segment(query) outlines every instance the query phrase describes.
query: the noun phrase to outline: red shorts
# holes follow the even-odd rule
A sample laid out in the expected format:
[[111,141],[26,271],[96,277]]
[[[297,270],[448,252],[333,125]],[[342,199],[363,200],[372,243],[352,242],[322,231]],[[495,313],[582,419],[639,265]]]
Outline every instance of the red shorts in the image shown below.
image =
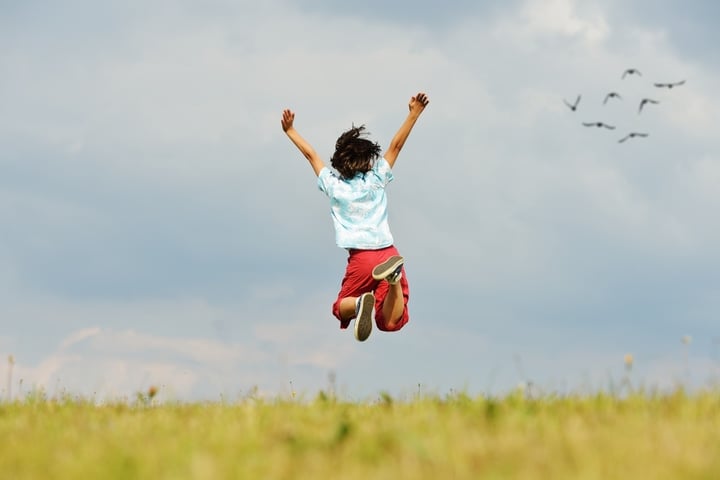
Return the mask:
[[357,297],[364,293],[373,291],[375,296],[375,323],[380,330],[387,331],[396,331],[400,329],[409,321],[408,305],[409,295],[409,287],[404,267],[402,271],[401,284],[404,300],[404,309],[401,319],[392,327],[388,327],[382,313],[382,306],[390,285],[385,280],[377,281],[372,276],[372,271],[374,267],[394,255],[400,255],[394,245],[378,250],[350,250],[345,275],[342,281],[340,292],[332,308],[333,315],[341,322],[340,329],[347,329],[351,320],[343,320],[340,315],[339,306],[341,300],[346,297]]

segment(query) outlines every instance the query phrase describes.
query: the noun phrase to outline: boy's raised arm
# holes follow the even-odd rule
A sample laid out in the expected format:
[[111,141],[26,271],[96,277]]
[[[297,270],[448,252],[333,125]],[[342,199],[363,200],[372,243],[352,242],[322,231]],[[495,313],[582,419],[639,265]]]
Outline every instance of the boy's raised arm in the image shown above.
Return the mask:
[[426,94],[421,92],[411,98],[408,105],[409,109],[409,114],[391,141],[387,151],[383,155],[391,167],[393,167],[398,155],[418,118],[428,104],[429,100]]
[[284,109],[281,124],[283,130],[289,138],[301,152],[310,163],[316,175],[319,175],[325,165],[321,158],[314,149],[295,129],[293,125],[295,113],[288,109]]

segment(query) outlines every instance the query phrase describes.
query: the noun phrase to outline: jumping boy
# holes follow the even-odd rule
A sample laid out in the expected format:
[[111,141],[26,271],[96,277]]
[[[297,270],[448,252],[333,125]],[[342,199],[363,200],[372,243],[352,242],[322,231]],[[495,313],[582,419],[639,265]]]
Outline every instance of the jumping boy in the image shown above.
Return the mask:
[[333,314],[340,322],[340,329],[346,329],[355,318],[355,338],[360,341],[367,340],[372,330],[372,315],[374,309],[376,326],[382,331],[398,331],[409,321],[408,307],[409,289],[403,266],[404,260],[394,245],[387,218],[387,201],[385,187],[393,178],[392,168],[406,140],[420,115],[429,103],[426,93],[418,93],[409,100],[409,114],[393,138],[386,152],[380,157],[381,147],[367,138],[364,126],[352,127],[337,139],[331,164],[337,172],[330,171],[312,147],[294,128],[294,113],[288,109],[284,110],[281,122],[283,130],[309,162],[318,178],[318,188],[329,197],[337,245],[349,251],[348,263],[338,296],[332,307]]

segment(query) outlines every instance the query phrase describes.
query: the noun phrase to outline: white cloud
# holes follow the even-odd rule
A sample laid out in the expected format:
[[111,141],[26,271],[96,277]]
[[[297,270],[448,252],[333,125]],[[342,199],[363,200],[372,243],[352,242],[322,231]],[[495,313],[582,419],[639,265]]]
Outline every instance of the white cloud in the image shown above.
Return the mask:
[[96,337],[101,334],[102,330],[98,327],[91,327],[76,331],[67,337],[60,343],[59,350],[65,350],[73,346],[78,343],[82,342],[93,337]]
[[591,45],[600,43],[609,36],[609,27],[603,15],[597,10],[588,14],[582,14],[577,11],[579,2],[572,0],[528,0],[520,11],[520,17],[524,22],[524,27],[527,31],[527,35],[523,36],[525,41],[531,41],[534,35],[558,35],[562,37],[580,37],[584,43]]
[[[67,391],[107,398],[130,397],[152,385],[161,386],[170,395],[179,398],[216,398],[221,394],[232,395],[255,386],[268,393],[281,391],[290,375],[297,379],[297,389],[302,387],[301,380],[314,389],[323,385],[325,372],[343,368],[357,353],[358,345],[353,344],[351,330],[340,331],[338,322],[329,314],[331,297],[308,294],[297,300],[292,294],[280,299],[276,296],[264,300],[251,296],[247,304],[230,307],[213,306],[201,300],[155,302],[83,304],[48,298],[30,303],[15,300],[13,305],[4,307],[1,317],[18,319],[17,336],[24,329],[37,332],[51,324],[56,325],[53,330],[67,332],[55,338],[48,337],[49,332],[39,336],[27,336],[22,343],[11,337],[2,340],[0,347],[13,349],[17,362],[14,379],[21,379],[25,389],[41,388],[52,395]],[[17,347],[32,344],[38,349],[41,340],[45,351],[31,353]],[[61,325],[87,325],[70,332]],[[333,339],[340,334],[346,341],[341,343]]]
[[34,365],[18,360],[15,376],[26,388],[40,388],[52,395],[67,391],[103,398],[128,398],[152,385],[162,388],[167,395],[183,398],[209,398],[236,389],[241,385],[261,384],[265,387],[275,379],[265,379],[262,375],[271,359],[248,342],[244,344],[232,344],[219,340],[169,337],[136,332],[132,330],[119,331],[94,327],[73,332],[60,341],[58,349]]

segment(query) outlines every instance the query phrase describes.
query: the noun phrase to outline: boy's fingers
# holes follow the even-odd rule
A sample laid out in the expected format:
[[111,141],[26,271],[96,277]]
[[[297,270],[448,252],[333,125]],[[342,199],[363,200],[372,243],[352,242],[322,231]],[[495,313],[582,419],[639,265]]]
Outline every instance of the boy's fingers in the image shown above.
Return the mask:
[[418,93],[418,94],[412,97],[412,101],[413,100],[420,102],[423,106],[426,106],[429,102],[425,93],[421,92]]

